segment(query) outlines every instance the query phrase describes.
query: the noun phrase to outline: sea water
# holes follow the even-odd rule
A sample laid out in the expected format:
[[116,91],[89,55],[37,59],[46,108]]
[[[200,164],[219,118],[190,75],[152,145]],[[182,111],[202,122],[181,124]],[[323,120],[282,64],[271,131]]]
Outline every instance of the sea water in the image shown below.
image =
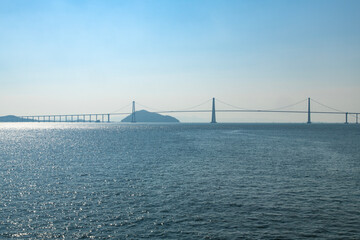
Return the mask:
[[0,123],[0,238],[39,239],[79,239],[139,239],[144,238],[165,239],[360,239],[360,129],[359,125],[331,124],[158,124],[11,123]]

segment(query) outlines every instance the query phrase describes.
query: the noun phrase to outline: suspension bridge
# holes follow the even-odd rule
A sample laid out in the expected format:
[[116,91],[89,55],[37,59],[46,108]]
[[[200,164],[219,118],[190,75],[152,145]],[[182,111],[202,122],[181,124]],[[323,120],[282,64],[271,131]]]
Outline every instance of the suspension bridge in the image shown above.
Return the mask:
[[[311,124],[311,120],[312,114],[344,115],[344,124],[349,124],[349,116],[355,117],[355,123],[358,124],[358,120],[359,112],[352,112],[342,111],[328,106],[310,98],[285,106],[279,108],[267,109],[248,109],[235,106],[214,98],[212,98],[203,103],[187,109],[177,110],[159,110],[151,111],[149,112],[161,114],[182,113],[211,113],[211,119],[210,123],[216,123],[216,113],[272,113],[295,114],[303,114],[307,116],[306,123]],[[19,116],[23,121],[40,122],[111,122],[111,117],[118,115],[131,115],[131,122],[136,123],[136,104],[134,100],[133,102],[124,107],[113,112],[107,113],[66,114],[46,115]],[[327,111],[312,111],[311,107],[313,103],[320,105],[328,109]],[[306,109],[298,110],[284,110],[286,109],[301,104],[306,102]],[[210,102],[212,102],[211,109],[193,109]],[[229,109],[217,109],[217,111],[215,106],[219,103],[231,108]],[[119,112],[126,107],[131,107],[131,111],[125,112]],[[141,106],[148,108],[146,106],[139,104]]]

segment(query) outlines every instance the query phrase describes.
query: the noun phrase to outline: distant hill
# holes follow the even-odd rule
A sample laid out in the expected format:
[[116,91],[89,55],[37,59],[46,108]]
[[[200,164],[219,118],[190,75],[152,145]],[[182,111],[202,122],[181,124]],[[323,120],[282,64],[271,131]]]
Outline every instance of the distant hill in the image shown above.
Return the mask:
[[[145,110],[135,111],[136,122],[180,122],[178,119],[174,118],[174,117],[161,115],[157,113],[152,113]],[[121,122],[131,122],[131,115],[132,117],[131,113],[130,115],[123,119]]]
[[34,122],[34,120],[26,119],[22,118],[12,115],[7,115],[9,116],[4,116],[0,117],[0,122]]

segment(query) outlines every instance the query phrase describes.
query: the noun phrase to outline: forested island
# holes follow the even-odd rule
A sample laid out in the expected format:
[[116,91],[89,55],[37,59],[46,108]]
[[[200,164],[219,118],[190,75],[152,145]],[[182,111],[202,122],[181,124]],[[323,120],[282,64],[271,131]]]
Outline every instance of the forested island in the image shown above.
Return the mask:
[[[135,114],[136,122],[180,122],[179,120],[173,117],[159,114],[157,113],[149,112],[145,110],[139,110],[141,111],[136,111]],[[132,120],[132,114],[129,115],[120,122],[131,122]]]
[[27,119],[19,117],[12,115],[8,115],[6,116],[0,116],[0,122],[33,122],[35,121],[31,119]]

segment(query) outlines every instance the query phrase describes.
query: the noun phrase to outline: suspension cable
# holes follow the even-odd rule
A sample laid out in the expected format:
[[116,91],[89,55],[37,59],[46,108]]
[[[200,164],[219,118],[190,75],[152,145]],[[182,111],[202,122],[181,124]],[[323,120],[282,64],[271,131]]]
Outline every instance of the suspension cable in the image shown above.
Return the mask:
[[277,108],[269,109],[265,109],[269,111],[274,110],[279,110],[292,107],[299,104],[304,102],[308,100],[307,99],[303,99],[305,100],[302,100],[298,102],[292,104]]
[[116,113],[122,110],[127,107],[129,107],[132,103],[129,104],[121,108],[111,112],[109,113]]
[[216,98],[216,101],[231,107],[242,110],[249,110],[249,109],[238,107],[227,103]]
[[190,110],[205,104],[212,100],[212,98],[209,99],[197,105],[187,108],[181,109],[181,111]]
[[317,101],[311,98],[311,101],[313,101],[318,104],[329,109],[339,112],[345,112],[328,106]]
[[139,105],[145,108],[155,111],[159,111],[160,113],[161,110],[154,108],[146,106],[138,102],[136,102],[136,105]]

